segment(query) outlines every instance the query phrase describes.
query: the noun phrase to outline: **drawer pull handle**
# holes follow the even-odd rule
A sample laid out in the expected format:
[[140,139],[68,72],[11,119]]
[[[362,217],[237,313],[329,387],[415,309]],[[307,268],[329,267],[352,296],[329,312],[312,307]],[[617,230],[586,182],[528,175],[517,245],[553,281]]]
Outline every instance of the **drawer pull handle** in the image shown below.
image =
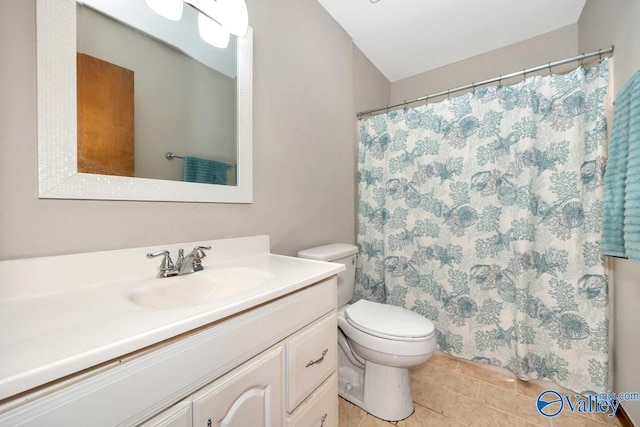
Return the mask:
[[321,423],[320,427],[324,427],[323,426],[328,414],[326,412],[321,418]]
[[328,349],[324,349],[322,352],[321,357],[318,359],[314,361],[313,360],[309,361],[306,365],[306,367],[310,367],[311,366],[319,363],[323,361],[324,358],[328,351]]

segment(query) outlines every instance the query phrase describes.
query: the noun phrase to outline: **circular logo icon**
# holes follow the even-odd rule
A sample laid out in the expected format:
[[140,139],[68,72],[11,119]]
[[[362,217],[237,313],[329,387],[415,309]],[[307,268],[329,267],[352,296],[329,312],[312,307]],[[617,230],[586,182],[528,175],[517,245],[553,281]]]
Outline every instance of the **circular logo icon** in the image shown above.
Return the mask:
[[537,399],[537,409],[540,414],[546,417],[554,417],[558,415],[562,410],[564,405],[562,397],[559,393],[553,390],[547,390],[540,393]]

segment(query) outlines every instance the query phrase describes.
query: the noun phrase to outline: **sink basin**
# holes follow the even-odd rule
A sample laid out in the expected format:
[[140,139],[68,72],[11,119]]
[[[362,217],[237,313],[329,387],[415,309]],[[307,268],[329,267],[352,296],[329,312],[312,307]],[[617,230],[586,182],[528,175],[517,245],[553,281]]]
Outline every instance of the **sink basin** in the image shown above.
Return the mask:
[[252,290],[262,285],[273,277],[270,273],[258,269],[248,268],[226,268],[205,270],[187,275],[160,279],[154,279],[148,287],[129,296],[130,301],[145,308],[164,309],[170,309],[187,307],[209,303],[216,300]]

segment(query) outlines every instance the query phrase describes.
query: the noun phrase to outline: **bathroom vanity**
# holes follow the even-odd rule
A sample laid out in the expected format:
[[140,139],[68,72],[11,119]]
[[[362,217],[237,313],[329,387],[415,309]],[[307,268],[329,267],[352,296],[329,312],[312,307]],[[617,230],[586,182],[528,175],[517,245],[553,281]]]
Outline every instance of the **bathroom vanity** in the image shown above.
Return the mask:
[[[345,266],[270,254],[268,236],[255,237],[24,260],[0,261],[0,426],[79,425],[106,426],[127,425],[164,426],[337,426],[337,370],[336,276]],[[212,245],[209,256],[202,261],[205,270],[185,276],[156,278],[158,260],[146,260],[146,252],[166,249],[176,254],[178,248],[203,244]],[[108,267],[121,266],[115,277]],[[21,287],[14,282],[22,278]]]

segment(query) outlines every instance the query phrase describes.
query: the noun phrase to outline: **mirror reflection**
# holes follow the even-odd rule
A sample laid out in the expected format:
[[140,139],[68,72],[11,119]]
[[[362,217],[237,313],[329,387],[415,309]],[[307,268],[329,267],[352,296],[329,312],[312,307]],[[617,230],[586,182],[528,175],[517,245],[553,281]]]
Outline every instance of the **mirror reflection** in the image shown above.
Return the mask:
[[78,0],[77,11],[78,168],[77,172],[216,184],[236,185],[237,151],[237,57],[236,38],[232,36],[228,47],[223,49],[209,45],[200,38],[198,30],[198,11],[186,7],[180,21],[170,21],[153,12],[143,0]]

